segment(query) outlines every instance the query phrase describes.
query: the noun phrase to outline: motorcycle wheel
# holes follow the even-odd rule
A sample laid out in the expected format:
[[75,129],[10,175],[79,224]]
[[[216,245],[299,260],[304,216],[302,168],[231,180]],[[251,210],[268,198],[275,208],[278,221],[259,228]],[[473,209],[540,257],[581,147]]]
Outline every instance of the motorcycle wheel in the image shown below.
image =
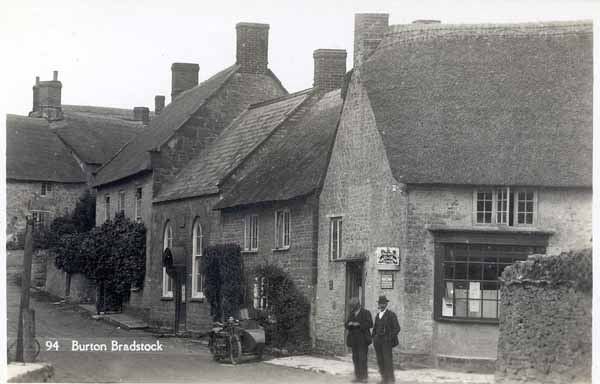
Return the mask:
[[230,356],[230,360],[233,365],[235,365],[239,363],[241,359],[242,351],[241,343],[239,337],[236,335],[234,335],[230,337],[229,341],[230,343],[229,347]]

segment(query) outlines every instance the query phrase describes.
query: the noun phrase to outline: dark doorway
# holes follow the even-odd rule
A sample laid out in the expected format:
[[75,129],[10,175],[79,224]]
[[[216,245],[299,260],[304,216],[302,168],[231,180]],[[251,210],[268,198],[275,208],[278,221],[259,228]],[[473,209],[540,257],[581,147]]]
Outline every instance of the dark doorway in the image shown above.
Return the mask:
[[351,262],[346,262],[346,287],[345,310],[345,318],[347,318],[350,310],[349,305],[350,299],[354,297],[359,299],[361,303],[364,303],[363,275],[363,267],[364,263],[361,259],[361,261]]

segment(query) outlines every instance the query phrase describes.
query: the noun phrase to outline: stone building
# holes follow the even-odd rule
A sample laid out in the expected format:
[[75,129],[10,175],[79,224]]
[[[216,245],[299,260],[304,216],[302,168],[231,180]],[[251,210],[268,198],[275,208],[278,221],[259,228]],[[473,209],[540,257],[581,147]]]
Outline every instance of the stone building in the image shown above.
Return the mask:
[[[172,302],[166,307],[152,306],[153,318],[161,318],[164,325],[172,324],[176,313],[183,314],[176,321],[180,330],[184,326],[191,331],[205,331],[212,323],[208,304],[202,300],[202,278],[199,269],[203,246],[219,243],[238,243],[242,247],[246,277],[253,282],[252,271],[256,266],[267,263],[279,265],[290,274],[297,286],[313,304],[316,279],[316,258],[318,194],[322,183],[342,104],[340,90],[345,74],[346,51],[340,50],[318,50],[314,52],[315,66],[314,87],[291,95],[251,105],[198,157],[192,160],[171,183],[163,188],[154,201],[152,231],[163,234],[162,238],[155,237],[150,248],[152,265],[148,272],[156,279],[162,268],[160,255],[166,244],[182,248],[187,256],[186,268],[185,311],[176,311]],[[255,306],[260,306],[260,300],[257,296]],[[158,298],[161,292],[155,292],[152,296]]]
[[92,184],[92,172],[107,160],[132,138],[144,129],[144,122],[130,110],[103,107],[68,105],[62,105],[62,84],[58,79],[58,74],[55,70],[52,81],[40,81],[38,77],[33,88],[33,107],[28,117],[15,115],[7,115],[7,237],[9,241],[25,229],[25,216],[30,214],[38,225],[46,225],[54,218],[74,208],[79,198]]
[[474,361],[494,363],[498,336],[498,278],[504,267],[533,253],[553,253],[591,246],[592,172],[592,23],[581,22],[481,25],[447,25],[435,23],[388,26],[388,14],[358,14],[355,19],[355,49],[354,66],[319,203],[318,274],[316,324],[316,345],[331,350],[344,351],[343,310],[351,296],[359,296],[370,311],[376,311],[377,295],[386,295],[400,319],[400,354],[403,361],[417,359],[436,363]]
[[[198,84],[199,65],[186,63],[173,63],[172,68],[172,101],[151,121],[146,130],[130,142],[96,172],[97,203],[96,222],[101,223],[121,210],[127,216],[144,222],[149,229],[147,233],[147,259],[144,289],[132,292],[126,309],[153,323],[160,324],[167,317],[160,314],[172,311],[173,282],[161,268],[156,270],[153,258],[160,258],[162,254],[154,255],[150,252],[154,237],[162,241],[163,229],[151,230],[152,216],[152,200],[166,182],[176,175],[192,158],[200,154],[220,134],[222,130],[250,104],[286,95],[287,91],[268,67],[268,24],[238,23],[236,27],[237,35],[236,63]],[[185,216],[179,216],[176,220],[185,222]],[[164,100],[157,100],[160,105],[164,104]]]

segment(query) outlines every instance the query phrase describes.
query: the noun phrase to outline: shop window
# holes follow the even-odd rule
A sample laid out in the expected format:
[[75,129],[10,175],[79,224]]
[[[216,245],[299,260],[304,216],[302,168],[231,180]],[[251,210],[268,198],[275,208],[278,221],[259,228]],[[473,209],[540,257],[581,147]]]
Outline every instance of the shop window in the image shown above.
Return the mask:
[[335,260],[342,257],[342,217],[335,217],[331,218],[330,225],[330,256],[331,260]]
[[[165,266],[162,270],[162,297],[173,297],[173,279],[167,274]],[[173,234],[171,224],[170,222],[167,222],[165,226],[163,237],[163,251],[168,248],[172,248],[173,240]]]
[[498,279],[506,266],[510,265],[517,261],[525,260],[529,254],[545,253],[545,247],[537,246],[524,246],[473,244],[444,244],[436,256],[438,288],[436,292],[437,309],[436,318],[448,320],[498,321],[500,308],[499,303],[499,284]]
[[244,251],[249,252],[256,252],[258,249],[258,215],[249,215],[244,218]]
[[276,221],[275,238],[275,245],[276,249],[288,249],[290,246],[290,231],[291,225],[290,210],[277,210],[275,216]]
[[203,243],[203,237],[201,225],[199,219],[196,219],[193,226],[192,241],[192,298],[204,298],[203,287],[204,289],[204,282],[203,275],[201,272],[201,266]]
[[477,224],[493,224],[513,226],[526,225],[534,225],[537,212],[537,194],[535,190],[517,188],[503,187],[498,188],[480,188],[474,191],[474,222]]

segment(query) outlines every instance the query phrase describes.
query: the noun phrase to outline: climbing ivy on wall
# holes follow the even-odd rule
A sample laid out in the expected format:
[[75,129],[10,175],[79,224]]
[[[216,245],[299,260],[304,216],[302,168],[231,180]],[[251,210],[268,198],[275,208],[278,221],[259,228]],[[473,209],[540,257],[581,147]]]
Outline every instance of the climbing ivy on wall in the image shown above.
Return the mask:
[[205,295],[210,305],[210,311],[211,315],[215,321],[222,321],[227,319],[231,316],[235,318],[239,318],[239,311],[243,301],[244,294],[245,280],[240,246],[236,244],[218,244],[204,248],[201,268],[206,280],[204,291]]

